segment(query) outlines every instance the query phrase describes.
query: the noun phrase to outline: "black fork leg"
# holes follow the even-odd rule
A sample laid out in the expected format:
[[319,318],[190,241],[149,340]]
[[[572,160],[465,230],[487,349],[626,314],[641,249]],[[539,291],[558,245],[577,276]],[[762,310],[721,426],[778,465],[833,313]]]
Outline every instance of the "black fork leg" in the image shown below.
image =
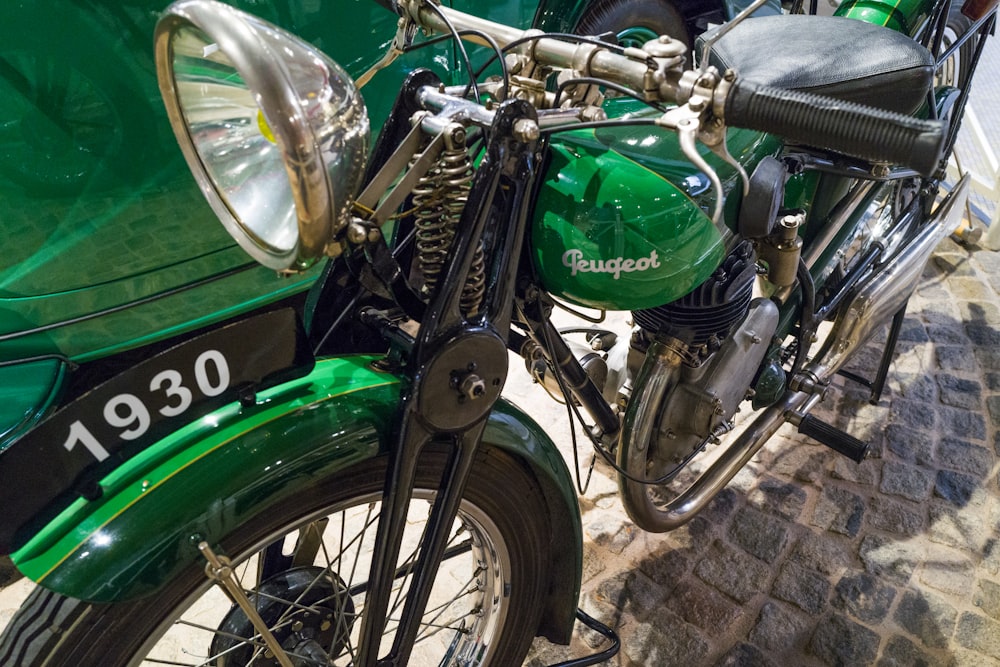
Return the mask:
[[[502,389],[508,367],[507,347],[517,262],[527,223],[530,193],[536,174],[538,138],[519,141],[513,128],[517,120],[535,121],[533,108],[521,102],[511,100],[498,109],[486,155],[475,176],[452,252],[453,261],[424,315],[406,368],[410,381],[402,399],[383,497],[363,618],[357,666],[406,665],[431,591],[489,414]],[[390,652],[380,660],[378,652],[385,626],[407,512],[411,500],[420,451],[431,442],[450,442],[452,449],[422,540],[402,614]],[[470,322],[460,311],[461,294],[481,240],[487,251],[489,292],[482,311]]]

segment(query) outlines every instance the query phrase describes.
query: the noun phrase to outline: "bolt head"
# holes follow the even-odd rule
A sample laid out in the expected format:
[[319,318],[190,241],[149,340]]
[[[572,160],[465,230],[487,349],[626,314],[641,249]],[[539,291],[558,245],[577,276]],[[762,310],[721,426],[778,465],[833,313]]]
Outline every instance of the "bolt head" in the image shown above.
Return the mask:
[[513,127],[513,132],[516,139],[522,142],[528,142],[537,140],[540,136],[540,130],[538,124],[533,120],[526,118],[516,120]]
[[347,239],[353,244],[363,244],[367,238],[367,229],[361,224],[354,222],[349,225],[347,229]]

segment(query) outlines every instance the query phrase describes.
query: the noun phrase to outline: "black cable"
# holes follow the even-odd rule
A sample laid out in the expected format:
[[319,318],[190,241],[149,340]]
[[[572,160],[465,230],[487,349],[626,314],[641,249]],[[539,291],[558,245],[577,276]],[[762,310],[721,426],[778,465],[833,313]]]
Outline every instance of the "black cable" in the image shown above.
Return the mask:
[[802,295],[802,313],[798,335],[796,339],[797,345],[796,357],[793,363],[790,374],[792,378],[800,371],[805,361],[808,350],[811,346],[812,336],[816,329],[815,314],[815,285],[812,277],[804,261],[800,257],[797,269],[797,277],[800,284]]
[[[447,41],[454,40],[456,36],[461,37],[470,35],[479,37],[489,44],[494,53],[489,62],[493,61],[499,55],[499,62],[501,70],[501,76],[503,83],[500,99],[506,99],[509,93],[510,81],[510,76],[506,61],[502,57],[502,50],[497,42],[487,33],[481,31],[468,29],[459,31],[454,34],[442,35],[405,48],[404,52],[408,53]],[[462,97],[466,97],[474,86],[479,77],[485,69],[485,66],[474,74],[470,71],[470,81],[467,85]]]
[[607,128],[614,127],[645,126],[656,126],[656,119],[636,118],[632,119],[617,119],[579,123],[574,123],[544,128],[540,130],[542,135],[575,130]]
[[[575,406],[575,400],[567,388],[561,373],[556,364],[549,364],[564,397],[567,408],[576,477],[577,491],[584,496],[591,480],[594,464],[594,459],[592,459],[585,484],[581,479],[579,460],[579,454],[574,417],[574,413],[587,433],[596,451],[601,447],[590,432]],[[553,349],[550,337],[550,328],[543,323],[541,330],[547,352]]]
[[[462,97],[468,96],[469,92],[476,92],[476,103],[481,103],[476,82],[493,62],[497,61],[501,69],[502,87],[499,99],[507,99],[510,88],[510,74],[504,54],[516,47],[543,37],[559,38],[580,43],[586,43],[603,47],[620,54],[624,53],[625,49],[618,45],[609,43],[593,37],[562,33],[547,33],[543,35],[533,35],[514,40],[502,48],[489,33],[476,30],[457,30],[436,6],[431,5],[448,27],[452,34],[439,36],[406,48],[404,52],[410,52],[453,39],[457,41],[463,59],[470,74],[468,83]],[[645,104],[661,112],[667,111],[661,104],[643,99],[632,89],[617,83],[592,77],[581,77],[562,82],[557,89],[554,107],[558,107],[560,96],[567,86],[581,83],[600,86],[620,93]],[[473,72],[470,59],[460,37],[470,35],[477,36],[488,43],[493,52],[492,56],[485,61],[481,67]],[[637,125],[643,125],[651,123],[633,123]]]
[[[509,43],[502,48],[500,56],[523,44],[543,38],[549,38],[562,39],[573,42],[590,44],[602,47],[621,55],[625,53],[625,48],[618,45],[603,41],[595,37],[586,36],[567,33],[543,33],[545,34],[532,35],[520,38]],[[477,73],[477,79],[493,61],[491,57],[481,68]]]
[[612,82],[592,77],[582,77],[578,78],[570,79],[561,82],[557,89],[555,99],[552,106],[558,108],[561,96],[564,90],[571,85],[582,84],[600,86],[623,94],[656,109],[656,110],[664,113],[667,109],[658,103],[648,101],[639,96],[635,91],[625,86]]
[[449,32],[454,36],[457,47],[460,52],[463,61],[469,73],[470,83],[471,88],[474,93],[475,100],[478,104],[482,103],[476,82],[478,76],[474,76],[471,62],[459,32],[438,6],[433,3],[426,3],[426,7],[432,9],[445,24],[448,28]]
[[[606,450],[603,444],[593,435],[579,411],[574,398],[566,386],[565,381],[556,365],[550,363],[549,366],[555,377],[565,399],[570,419],[571,440],[577,472],[577,486],[582,496],[586,492],[581,486],[579,475],[579,463],[578,450],[575,427],[573,417],[581,424],[596,453],[618,474],[632,482],[645,485],[662,485],[672,480],[695,455],[699,453],[700,449],[694,451],[672,470],[663,476],[652,480],[635,477],[617,464],[610,452]],[[549,337],[548,328],[543,326],[542,331],[546,351],[551,355],[552,346]],[[588,487],[593,468],[593,462],[587,481]]]

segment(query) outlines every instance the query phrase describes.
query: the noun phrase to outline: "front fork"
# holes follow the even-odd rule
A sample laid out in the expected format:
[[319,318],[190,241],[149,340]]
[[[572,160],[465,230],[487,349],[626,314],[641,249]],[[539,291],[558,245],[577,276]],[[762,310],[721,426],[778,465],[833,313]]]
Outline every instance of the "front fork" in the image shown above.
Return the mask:
[[[525,123],[537,122],[532,106],[515,100],[501,104],[489,133],[486,154],[476,174],[459,225],[460,232],[450,253],[452,260],[440,288],[432,295],[405,365],[409,386],[403,393],[395,427],[369,579],[370,583],[362,623],[357,666],[407,664],[464,490],[489,415],[503,388],[508,366],[507,347],[514,290],[515,268],[527,225],[530,195],[537,173],[539,138],[523,131]],[[390,652],[380,659],[377,652],[385,629],[405,521],[414,486],[418,457],[426,444],[441,440],[452,443],[452,452],[442,477],[412,574],[410,587]],[[487,296],[480,311],[469,318],[460,311],[462,292],[481,240],[487,249]]]

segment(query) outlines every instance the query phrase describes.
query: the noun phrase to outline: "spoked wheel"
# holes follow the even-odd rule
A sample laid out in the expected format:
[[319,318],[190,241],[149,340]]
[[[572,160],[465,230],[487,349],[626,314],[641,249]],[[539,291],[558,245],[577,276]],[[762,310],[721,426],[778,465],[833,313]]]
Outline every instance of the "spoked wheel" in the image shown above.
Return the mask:
[[[385,461],[371,461],[321,485],[303,491],[222,541],[236,578],[295,666],[354,664],[365,605],[368,571],[380,508]],[[535,480],[508,456],[493,452],[482,454],[464,498],[410,660],[409,665],[519,665],[536,632],[547,578],[548,535],[542,493]],[[208,580],[199,565],[152,598],[126,604],[92,605],[38,589],[17,613],[0,642],[0,663],[7,665],[193,665],[222,667],[278,665],[244,611]],[[388,648],[405,599],[410,572],[445,457],[436,451],[421,464],[417,491],[411,505],[380,655]]]

